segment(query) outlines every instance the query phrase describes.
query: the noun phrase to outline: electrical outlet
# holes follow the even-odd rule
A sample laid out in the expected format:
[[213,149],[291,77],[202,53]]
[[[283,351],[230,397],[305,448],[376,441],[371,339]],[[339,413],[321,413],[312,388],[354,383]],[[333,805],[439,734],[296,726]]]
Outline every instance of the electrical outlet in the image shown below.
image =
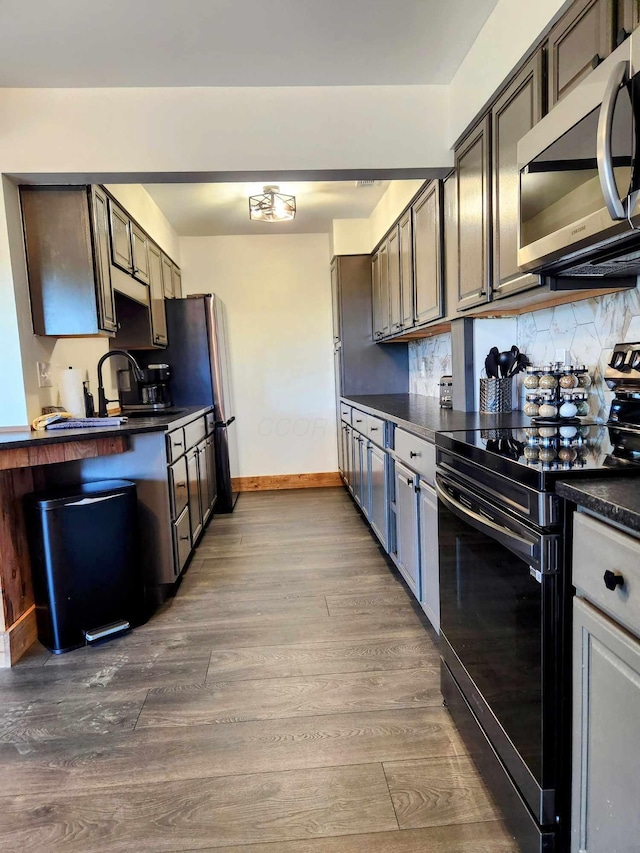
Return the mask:
[[37,362],[38,382],[38,387],[43,388],[48,388],[53,387],[52,375],[52,368],[51,363]]

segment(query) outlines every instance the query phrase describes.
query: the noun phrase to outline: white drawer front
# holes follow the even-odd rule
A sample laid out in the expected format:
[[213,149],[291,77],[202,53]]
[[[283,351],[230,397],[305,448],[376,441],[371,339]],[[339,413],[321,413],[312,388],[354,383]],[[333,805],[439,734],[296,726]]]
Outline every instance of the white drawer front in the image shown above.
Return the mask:
[[352,411],[351,407],[341,404],[340,407],[340,412],[341,420],[349,424],[351,424]]
[[[573,571],[572,580],[579,592],[628,629],[640,637],[640,540],[635,538],[583,513],[576,512],[574,516],[573,555]],[[607,572],[612,574],[606,576],[610,582],[621,577],[622,583],[609,590],[604,578]]]
[[351,423],[354,428],[361,433],[366,434],[367,415],[360,411],[354,408],[352,410],[352,414]]
[[420,474],[426,482],[433,485],[435,481],[436,455],[435,445],[396,427],[395,434],[395,452],[399,459],[410,468]]
[[385,421],[371,415],[366,415],[366,434],[372,442],[380,447],[384,447],[384,422]]

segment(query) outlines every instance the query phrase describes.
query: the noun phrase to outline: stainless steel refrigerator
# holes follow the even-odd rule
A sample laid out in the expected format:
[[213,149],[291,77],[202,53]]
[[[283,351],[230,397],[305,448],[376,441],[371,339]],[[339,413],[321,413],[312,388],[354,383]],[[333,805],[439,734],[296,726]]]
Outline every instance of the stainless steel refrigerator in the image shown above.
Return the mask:
[[236,447],[236,429],[229,366],[225,304],[215,294],[189,296],[182,299],[173,299],[165,301],[169,344],[161,358],[172,367],[171,390],[173,405],[180,406],[213,405],[216,419],[216,458],[218,497],[214,512],[232,512],[237,498],[232,488],[230,468],[230,450]]

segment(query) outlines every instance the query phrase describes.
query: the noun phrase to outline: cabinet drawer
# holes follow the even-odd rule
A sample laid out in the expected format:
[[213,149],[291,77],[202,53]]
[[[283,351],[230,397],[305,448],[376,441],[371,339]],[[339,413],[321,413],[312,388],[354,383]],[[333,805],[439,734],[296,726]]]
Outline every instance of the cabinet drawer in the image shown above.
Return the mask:
[[178,518],[187,504],[188,499],[187,463],[185,457],[183,457],[169,467],[169,480],[172,518]]
[[215,414],[213,411],[205,414],[205,420],[206,434],[209,435],[213,434],[215,430]]
[[418,473],[429,483],[433,485],[435,481],[435,472],[436,462],[435,445],[417,437],[397,427],[395,431],[395,451],[397,456],[408,466]]
[[371,415],[366,415],[366,433],[372,442],[376,444],[380,447],[384,447],[384,420],[383,420]]
[[[573,551],[573,571],[572,582],[583,595],[635,634],[640,635],[640,541],[614,528],[583,513],[574,513]],[[622,576],[623,583],[610,590],[605,583],[605,572]]]
[[201,417],[184,426],[185,440],[185,445],[187,450],[193,447],[197,444],[206,436],[205,418]]
[[186,507],[177,521],[173,525],[173,529],[175,560],[175,573],[177,577],[180,574],[191,552],[191,541],[189,511]]
[[170,463],[172,462],[185,453],[185,441],[183,429],[181,428],[167,434],[167,452]]
[[352,411],[351,407],[342,404],[340,407],[340,412],[341,420],[347,423],[351,424]]
[[367,420],[367,416],[362,412],[356,409],[353,409],[352,412],[351,424],[356,430],[362,433],[366,433]]

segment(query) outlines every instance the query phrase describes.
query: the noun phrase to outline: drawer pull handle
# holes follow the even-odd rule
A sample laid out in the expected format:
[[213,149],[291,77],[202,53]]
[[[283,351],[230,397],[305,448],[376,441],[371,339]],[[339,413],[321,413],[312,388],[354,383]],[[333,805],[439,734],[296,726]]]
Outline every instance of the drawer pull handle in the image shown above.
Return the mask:
[[362,420],[360,419],[356,419],[356,423],[362,423]]
[[185,489],[187,488],[186,483],[182,482],[180,482],[176,484],[176,488],[181,489]]
[[624,586],[624,578],[622,574],[608,570],[604,573],[603,579],[605,584],[608,590],[614,591],[617,586]]
[[409,486],[413,486],[414,485],[414,481],[413,478],[407,478],[407,483]]
[[183,442],[181,442],[173,441],[172,444],[176,447],[184,447]]
[[370,431],[377,431],[378,429],[378,427],[372,426],[371,428],[370,426]]
[[186,536],[180,536],[180,540],[183,541],[187,541],[191,538],[188,535]]
[[421,456],[421,452],[418,452],[410,451],[410,455],[409,453],[410,458],[420,457]]

